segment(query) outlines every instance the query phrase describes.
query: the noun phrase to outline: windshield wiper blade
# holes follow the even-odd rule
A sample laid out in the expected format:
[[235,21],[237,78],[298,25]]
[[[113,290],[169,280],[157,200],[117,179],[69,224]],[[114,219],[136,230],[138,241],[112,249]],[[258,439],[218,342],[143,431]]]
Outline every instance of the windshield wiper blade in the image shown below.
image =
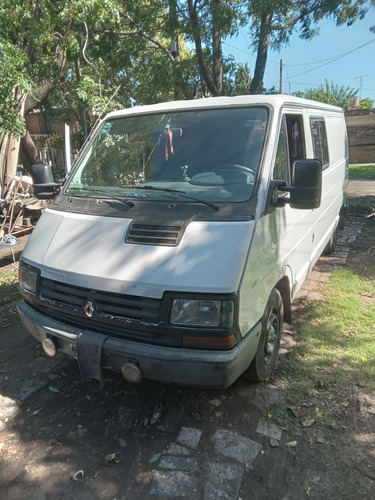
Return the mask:
[[219,210],[220,208],[219,206],[213,203],[193,197],[187,194],[186,191],[174,189],[157,187],[153,186],[149,186],[145,185],[147,186],[142,186],[139,188],[144,189],[164,192],[162,191],[168,192],[173,194],[177,194],[185,198],[189,199],[193,201],[207,205],[215,209],[215,210]]
[[134,207],[135,205],[135,203],[133,201],[127,200],[124,198],[115,197],[105,196],[107,197],[100,196],[99,199],[105,201],[117,201],[130,207]]
[[[135,204],[131,201],[124,198],[108,196],[98,196],[97,198],[102,200],[109,201],[117,201],[124,204],[128,205],[129,207],[133,207]],[[90,188],[84,187],[80,188],[76,187],[73,187],[69,189],[71,190],[75,190],[88,191],[96,193],[106,193],[109,191],[95,188]]]
[[104,190],[95,188],[83,187],[71,187],[67,189],[68,191],[72,190],[83,191],[95,192],[102,193],[107,193],[108,191],[109,190]]

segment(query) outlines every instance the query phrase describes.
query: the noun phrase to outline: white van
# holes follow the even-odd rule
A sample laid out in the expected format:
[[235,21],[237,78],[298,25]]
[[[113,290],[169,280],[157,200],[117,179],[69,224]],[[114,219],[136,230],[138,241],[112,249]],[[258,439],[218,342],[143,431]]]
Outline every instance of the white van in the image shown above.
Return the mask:
[[48,167],[41,165],[33,167],[35,193],[42,198],[53,198],[53,202],[41,217],[26,246],[20,261],[20,288],[24,298],[17,307],[23,323],[51,357],[61,351],[77,358],[83,379],[103,379],[102,367],[119,372],[130,382],[139,382],[143,377],[161,382],[213,388],[227,388],[242,374],[254,380],[261,380],[268,376],[275,365],[284,321],[291,322],[291,302],[324,249],[333,251],[338,227],[345,215],[348,174],[348,149],[344,114],[340,108],[284,95],[221,97],[136,107],[111,113],[100,123],[88,144],[83,148],[63,186],[52,183]]

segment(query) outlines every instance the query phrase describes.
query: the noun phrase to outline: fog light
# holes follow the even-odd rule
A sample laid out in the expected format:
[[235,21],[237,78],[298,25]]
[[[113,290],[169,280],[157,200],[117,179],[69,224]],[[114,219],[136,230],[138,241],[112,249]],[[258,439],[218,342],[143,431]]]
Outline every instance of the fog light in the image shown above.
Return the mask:
[[55,356],[57,352],[57,347],[55,343],[52,339],[46,338],[42,341],[42,346],[46,354],[51,357]]
[[142,373],[138,365],[134,362],[129,362],[125,363],[122,368],[121,372],[125,380],[131,383],[139,383],[142,379]]

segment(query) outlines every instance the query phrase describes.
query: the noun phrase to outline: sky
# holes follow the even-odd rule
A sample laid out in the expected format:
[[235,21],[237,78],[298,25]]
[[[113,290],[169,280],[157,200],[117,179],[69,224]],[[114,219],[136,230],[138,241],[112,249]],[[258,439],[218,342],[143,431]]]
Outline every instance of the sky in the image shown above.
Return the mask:
[[[345,26],[337,27],[334,21],[330,19],[324,20],[318,24],[319,34],[309,41],[301,40],[296,33],[291,37],[289,45],[282,47],[280,52],[269,51],[264,81],[264,87],[269,88],[274,87],[279,90],[280,80],[280,59],[283,59],[283,93],[292,93],[298,90],[303,91],[308,88],[315,88],[325,83],[325,79],[339,86],[349,87],[358,91],[357,95],[363,98],[369,97],[375,101],[375,35],[369,31],[370,26],[375,26],[375,8],[371,7],[363,20],[358,21],[351,26]],[[227,40],[223,46],[224,55],[232,54],[239,63],[248,63],[252,75],[255,65],[255,53],[249,48],[249,39],[247,33],[247,29],[243,29],[237,37]]]

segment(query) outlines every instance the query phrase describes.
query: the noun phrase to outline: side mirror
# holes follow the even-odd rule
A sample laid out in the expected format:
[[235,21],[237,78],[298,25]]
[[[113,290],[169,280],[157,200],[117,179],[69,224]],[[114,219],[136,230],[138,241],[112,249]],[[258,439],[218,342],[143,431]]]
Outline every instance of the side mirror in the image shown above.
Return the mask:
[[283,203],[290,203],[291,208],[300,209],[314,209],[319,207],[321,203],[322,177],[322,164],[320,160],[314,159],[297,160],[293,165],[292,182],[291,186],[283,185],[278,186],[279,191],[290,192],[290,198],[282,198],[277,201]]
[[49,165],[40,164],[32,165],[30,173],[33,181],[34,194],[36,198],[45,200],[46,199],[52,199],[58,195],[60,191],[62,184],[54,182],[52,171]]

